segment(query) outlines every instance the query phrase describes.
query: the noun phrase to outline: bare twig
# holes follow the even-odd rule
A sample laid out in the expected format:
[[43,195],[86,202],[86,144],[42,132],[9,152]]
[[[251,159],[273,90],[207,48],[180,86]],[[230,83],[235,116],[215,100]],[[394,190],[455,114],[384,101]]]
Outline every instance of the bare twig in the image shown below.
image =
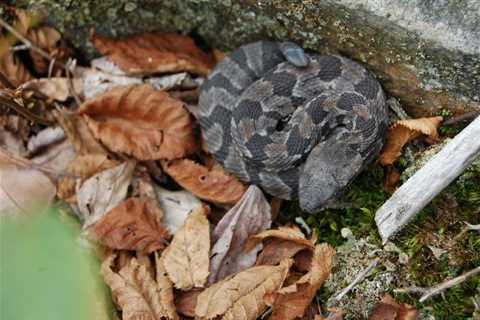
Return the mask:
[[[42,56],[52,62],[52,58],[49,53],[40,48],[33,44],[30,40],[25,37],[13,27],[5,21],[4,20],[0,18],[0,25],[6,29],[23,43],[27,48],[32,50],[36,52]],[[59,61],[55,61],[55,64],[59,65],[60,67],[65,68],[65,64]]]
[[73,83],[72,74],[72,70],[75,70],[76,66],[76,60],[69,58],[67,62],[67,64],[66,69],[65,67],[66,72],[68,87],[70,93],[74,98],[74,99],[78,106],[82,105],[82,101],[75,90]]
[[427,292],[428,290],[428,288],[413,286],[412,287],[400,288],[394,289],[394,293],[419,293],[423,294]]
[[372,261],[368,267],[358,274],[351,284],[350,284],[334,297],[333,299],[338,301],[340,300],[351,290],[359,283],[364,280],[377,265],[381,259],[377,258],[373,261]]
[[429,288],[416,287],[400,288],[393,291],[399,293],[406,293],[410,292],[415,293],[422,293],[422,297],[418,301],[422,303],[428,299],[443,292],[448,289],[457,285],[465,281],[470,277],[480,273],[480,267],[477,267],[457,277],[441,283],[439,285]]

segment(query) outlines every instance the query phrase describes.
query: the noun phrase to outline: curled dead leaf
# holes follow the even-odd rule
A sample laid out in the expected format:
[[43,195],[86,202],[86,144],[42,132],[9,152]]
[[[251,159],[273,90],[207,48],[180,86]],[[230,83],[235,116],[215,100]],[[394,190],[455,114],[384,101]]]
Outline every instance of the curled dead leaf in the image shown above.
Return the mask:
[[271,237],[290,241],[312,248],[315,246],[316,236],[312,237],[312,239],[307,239],[301,230],[297,226],[294,225],[290,226],[281,226],[277,229],[266,230],[260,233],[249,238],[245,245],[245,250],[248,251],[264,240]]
[[157,271],[157,279],[155,280],[148,271],[146,266],[138,262],[134,257],[130,257],[126,265],[122,267],[118,273],[114,272],[111,267],[116,255],[109,255],[102,264],[101,271],[103,278],[112,291],[113,299],[122,311],[122,319],[127,320],[133,320],[142,319],[146,320],[175,319],[179,319],[173,301],[173,292],[172,285],[164,275],[162,268],[162,263],[156,259]]
[[282,260],[286,258],[291,258],[301,251],[310,248],[302,244],[296,243],[292,241],[285,240],[279,239],[272,239],[264,245],[263,249],[258,256],[256,261],[256,265],[276,265]]
[[383,165],[391,165],[400,157],[402,148],[406,144],[422,135],[426,135],[430,139],[434,141],[438,140],[438,134],[437,129],[443,120],[443,117],[438,117],[422,118],[416,119],[402,120],[397,122],[390,127],[388,132],[387,141],[380,156],[380,163]]
[[275,320],[285,320],[301,318],[304,314],[314,297],[317,291],[330,275],[333,264],[333,259],[336,251],[328,244],[323,243],[314,247],[315,248],[309,272],[303,276],[293,284],[283,288],[278,291],[273,307],[273,311],[270,319]]
[[134,250],[149,253],[164,248],[170,236],[168,232],[161,223],[163,213],[154,199],[144,198],[129,198],[108,212],[89,229],[89,234],[93,236],[99,242],[111,248],[129,250]]
[[412,306],[404,303],[398,304],[389,294],[385,294],[381,300],[376,303],[368,319],[371,320],[413,320],[417,318],[417,310]]
[[179,313],[188,317],[195,317],[195,310],[197,303],[198,297],[203,290],[204,289],[192,289],[188,291],[179,291],[176,295],[175,299],[175,303],[178,313]]
[[246,187],[235,177],[227,173],[219,166],[214,166],[210,169],[189,159],[180,159],[162,163],[162,166],[166,173],[172,177],[176,182],[199,198],[222,204],[235,204],[242,196],[246,192]]
[[97,49],[110,60],[115,63],[125,72],[129,74],[140,74],[169,73],[185,71],[206,76],[214,64],[213,58],[198,48],[190,37],[174,33],[168,33],[152,32],[150,33],[142,33],[121,39],[114,39],[102,36],[98,34],[93,34],[92,41]]
[[171,98],[168,93],[154,90],[150,85],[141,85],[137,86],[118,87],[85,103],[80,106],[78,113],[84,116],[94,136],[98,139],[112,151],[125,153],[133,156],[140,160],[175,159],[191,154],[197,147],[194,135],[192,119],[181,101]]
[[289,271],[292,261],[288,259],[284,259],[278,266],[258,266],[250,268],[214,284],[210,287],[204,290],[198,297],[195,312],[196,316],[201,319],[213,319],[218,317],[221,319],[254,320],[264,312],[268,306],[264,296],[273,293],[280,289]]
[[207,279],[209,272],[210,233],[208,220],[206,216],[210,209],[206,206],[202,205],[193,210],[183,225],[176,233],[171,243],[163,253],[162,256],[165,268],[169,277],[178,289],[188,290],[194,287],[203,287]]

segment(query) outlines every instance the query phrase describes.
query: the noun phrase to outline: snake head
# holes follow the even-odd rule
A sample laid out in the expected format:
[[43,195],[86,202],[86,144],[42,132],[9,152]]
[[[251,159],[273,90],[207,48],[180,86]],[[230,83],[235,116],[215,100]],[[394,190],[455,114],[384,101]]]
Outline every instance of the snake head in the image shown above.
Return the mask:
[[354,151],[346,144],[335,142],[332,138],[317,145],[308,156],[299,179],[299,197],[300,207],[305,211],[311,213],[323,209],[333,200],[341,194],[344,189],[357,175],[363,167],[364,159],[359,153]]

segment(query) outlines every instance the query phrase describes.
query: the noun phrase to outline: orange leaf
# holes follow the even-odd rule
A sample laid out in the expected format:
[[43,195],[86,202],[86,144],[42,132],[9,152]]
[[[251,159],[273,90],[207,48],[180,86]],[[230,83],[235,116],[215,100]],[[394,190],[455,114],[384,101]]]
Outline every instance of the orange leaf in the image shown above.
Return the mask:
[[409,142],[417,138],[423,134],[427,136],[432,140],[438,140],[438,136],[437,129],[443,120],[443,117],[437,117],[423,118],[398,121],[389,128],[387,142],[384,147],[380,156],[380,163],[383,165],[391,165],[400,157],[403,146]]
[[273,311],[270,319],[288,320],[291,319],[301,318],[304,314],[318,290],[331,273],[335,251],[332,247],[325,243],[316,246],[309,272],[303,276],[295,283],[279,290],[273,306]]
[[412,306],[404,303],[398,304],[389,294],[385,294],[381,301],[377,302],[374,307],[372,312],[369,316],[368,320],[412,320],[416,319],[417,315],[417,310]]
[[197,299],[200,294],[204,289],[192,289],[188,291],[179,291],[175,298],[175,304],[177,312],[188,317],[195,317],[195,308],[197,304]]
[[168,33],[153,32],[149,33],[143,33],[120,39],[114,39],[102,36],[98,34],[93,34],[92,41],[97,49],[110,60],[116,64],[125,72],[131,74],[174,73],[172,72],[186,71],[201,75],[207,75],[214,64],[212,57],[201,50],[196,46],[193,40],[189,37],[174,33]]
[[277,229],[272,229],[264,231],[250,238],[245,245],[245,250],[249,251],[259,243],[265,239],[272,237],[281,239],[291,241],[304,246],[312,248],[314,247],[316,240],[316,236],[312,237],[312,239],[307,239],[301,230],[296,226],[281,226]]
[[179,158],[192,153],[196,148],[192,120],[189,113],[185,110],[181,101],[171,98],[168,93],[154,90],[150,85],[139,85],[139,86],[117,87],[81,105],[78,113],[84,116],[94,136],[98,139],[112,151],[125,153],[133,156],[140,160],[173,159]]
[[172,177],[177,183],[198,197],[213,202],[225,204],[235,204],[242,196],[246,192],[246,187],[235,177],[227,173],[219,166],[215,166],[210,169],[191,160],[187,159],[181,159],[163,163],[163,167],[166,173]]
[[295,256],[298,252],[304,250],[308,246],[291,241],[279,239],[273,239],[265,245],[263,249],[257,258],[256,265],[275,265],[285,258],[291,258]]
[[164,228],[160,221],[162,214],[161,210],[153,199],[141,198],[130,198],[120,204],[105,215],[92,227],[91,233],[97,240],[110,248],[132,250],[136,250],[148,253],[164,248],[166,243],[166,239],[170,238],[168,231]]

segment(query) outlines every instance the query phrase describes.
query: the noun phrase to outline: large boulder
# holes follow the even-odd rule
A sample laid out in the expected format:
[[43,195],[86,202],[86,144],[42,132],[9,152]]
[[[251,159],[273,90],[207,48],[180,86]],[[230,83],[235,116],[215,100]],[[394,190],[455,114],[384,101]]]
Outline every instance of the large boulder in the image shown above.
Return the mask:
[[211,0],[149,0],[100,1],[92,0],[73,1],[69,0],[20,0],[13,3],[25,7],[43,7],[48,13],[48,21],[60,29],[75,46],[89,57],[92,52],[91,44],[87,40],[90,28],[106,35],[121,36],[141,31],[179,31],[195,35],[197,39],[203,39],[206,45],[226,50],[256,39],[268,38],[294,41],[309,49],[323,53],[339,53],[362,62],[376,74],[390,95],[397,97],[412,115],[417,116],[445,112],[462,112],[480,109],[480,0],[439,0],[435,1],[413,0],[306,0],[302,1],[280,0]]

